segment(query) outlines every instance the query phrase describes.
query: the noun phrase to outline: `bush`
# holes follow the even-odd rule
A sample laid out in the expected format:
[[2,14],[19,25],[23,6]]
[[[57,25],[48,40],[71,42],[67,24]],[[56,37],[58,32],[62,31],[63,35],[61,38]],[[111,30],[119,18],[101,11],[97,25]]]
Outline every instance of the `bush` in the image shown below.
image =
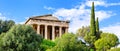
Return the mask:
[[56,45],[53,41],[44,39],[41,44],[40,46],[42,51],[46,51],[47,49],[51,49],[52,48]]
[[108,50],[109,51],[120,51],[120,47],[118,48],[116,48]]
[[[55,43],[56,41],[56,46],[51,49],[51,51],[85,51],[87,48],[85,44],[80,40],[78,40],[77,36],[74,36],[76,35],[69,33],[64,34],[62,37],[61,37],[56,40]],[[50,51],[49,49],[48,51]]]
[[10,50],[15,51],[36,51],[40,50],[39,45],[41,43],[42,39],[42,37],[35,32],[32,28],[33,27],[31,27],[27,25],[16,25],[12,27],[7,33],[2,33],[4,34],[0,35],[1,36],[0,41],[0,47],[1,51],[5,50],[6,51],[12,51]]

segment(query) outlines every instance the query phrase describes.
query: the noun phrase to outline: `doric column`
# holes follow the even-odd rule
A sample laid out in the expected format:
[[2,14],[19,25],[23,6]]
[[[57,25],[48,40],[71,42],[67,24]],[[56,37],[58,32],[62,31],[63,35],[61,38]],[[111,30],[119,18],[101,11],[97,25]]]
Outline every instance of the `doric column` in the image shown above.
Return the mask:
[[59,37],[61,37],[62,33],[62,27],[60,25],[59,30]]
[[44,34],[44,28],[42,28],[42,34]]
[[37,28],[37,34],[40,34],[40,25],[38,23]]
[[43,38],[44,36],[43,37],[44,32],[43,34],[43,28],[41,28],[41,34]]
[[65,28],[65,33],[68,33],[68,27]]
[[55,26],[52,26],[52,39],[54,42],[55,36]]
[[45,25],[45,39],[47,39],[47,25]]

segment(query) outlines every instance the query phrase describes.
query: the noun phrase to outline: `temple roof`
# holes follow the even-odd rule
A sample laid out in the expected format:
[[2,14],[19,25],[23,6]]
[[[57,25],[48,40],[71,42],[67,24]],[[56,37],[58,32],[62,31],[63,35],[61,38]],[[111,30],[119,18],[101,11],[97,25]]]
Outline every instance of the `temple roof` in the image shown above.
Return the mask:
[[52,16],[52,14],[46,14],[48,15],[37,16],[33,16],[28,19],[25,23],[26,24],[30,19],[33,20],[44,20],[49,21],[47,20],[52,21],[56,21],[61,22],[65,22],[69,23],[69,21],[64,21],[60,20],[56,17]]
[[40,16],[30,17],[33,19],[39,19],[50,20],[58,20],[58,18],[53,16],[50,14],[46,15],[44,15]]

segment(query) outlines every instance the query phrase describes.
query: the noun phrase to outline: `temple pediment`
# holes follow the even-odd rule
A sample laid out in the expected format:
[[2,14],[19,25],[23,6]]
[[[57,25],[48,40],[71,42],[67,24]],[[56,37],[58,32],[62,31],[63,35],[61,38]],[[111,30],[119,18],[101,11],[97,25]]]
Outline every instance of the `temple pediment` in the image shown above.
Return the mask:
[[50,14],[46,15],[44,15],[40,16],[30,17],[33,19],[39,19],[50,20],[58,20],[58,18],[53,16]]

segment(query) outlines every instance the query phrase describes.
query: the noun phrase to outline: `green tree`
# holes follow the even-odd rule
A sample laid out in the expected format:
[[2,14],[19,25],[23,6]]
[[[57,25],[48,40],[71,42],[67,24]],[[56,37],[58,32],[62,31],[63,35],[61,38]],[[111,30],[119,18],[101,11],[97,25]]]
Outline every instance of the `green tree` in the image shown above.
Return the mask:
[[90,33],[90,27],[88,26],[84,27],[83,25],[83,27],[78,29],[77,31],[77,35],[80,37],[84,38],[85,35]]
[[96,36],[96,30],[95,19],[94,6],[94,2],[92,2],[92,4],[91,15],[90,28],[90,35],[94,36],[95,34]]
[[107,51],[120,51],[120,46],[119,48],[114,48]]
[[15,22],[11,20],[4,20],[6,21],[0,20],[0,35],[3,31],[4,33],[7,32],[14,24],[15,26]]
[[[57,43],[55,47],[52,48],[51,51],[86,51],[87,49],[86,45],[84,45],[86,44],[81,41],[82,40],[78,40],[77,36],[74,36],[76,35],[69,33],[64,34],[61,38],[58,38],[55,42]],[[50,51],[50,50],[51,49],[47,50]]]
[[97,50],[100,51],[105,51],[111,48],[112,47],[116,46],[119,42],[118,43],[118,39],[116,35],[109,33],[103,33],[100,35],[100,39],[97,40],[94,44]]
[[100,34],[99,27],[99,23],[98,16],[95,23],[96,25],[96,33],[97,39],[100,38]]
[[84,40],[85,38],[85,40],[89,45],[90,47],[94,49],[94,43],[97,39],[96,34],[96,30],[95,19],[95,15],[94,6],[94,2],[92,2],[91,15],[90,28],[90,33],[85,35]]
[[3,51],[3,50],[6,51],[36,51],[40,50],[39,46],[40,48],[39,44],[41,43],[42,39],[42,37],[35,32],[32,28],[33,27],[31,27],[27,25],[16,25],[14,26],[6,33],[1,34],[0,37],[1,38],[0,41],[0,50]]
[[96,23],[96,32],[99,32],[99,23],[98,16],[95,23]]

